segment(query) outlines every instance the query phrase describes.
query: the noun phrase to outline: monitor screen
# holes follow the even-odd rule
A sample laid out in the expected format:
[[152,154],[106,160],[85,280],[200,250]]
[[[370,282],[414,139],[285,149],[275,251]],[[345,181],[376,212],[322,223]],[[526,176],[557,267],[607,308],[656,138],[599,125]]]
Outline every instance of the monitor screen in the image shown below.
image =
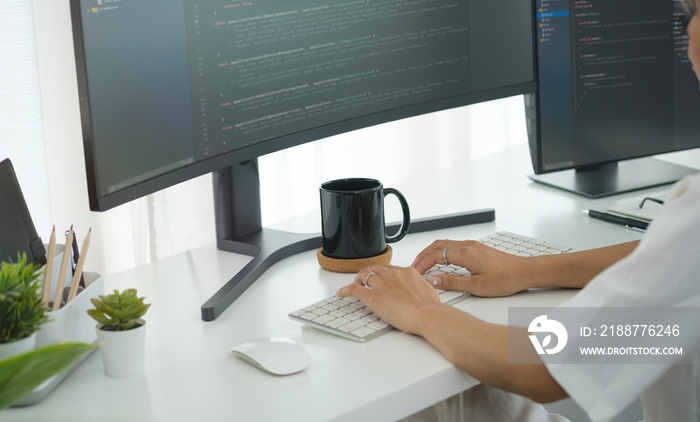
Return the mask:
[[[536,15],[538,86],[536,101],[530,104],[534,120],[531,126],[531,143],[534,169],[537,174],[555,172],[565,169],[578,169],[578,172],[564,172],[537,179],[545,182],[562,178],[579,186],[569,186],[571,191],[583,187],[586,174],[599,178],[591,196],[600,196],[675,181],[684,171],[665,180],[665,169],[650,169],[644,164],[642,174],[621,175],[636,162],[615,166],[617,161],[700,147],[700,122],[696,117],[700,111],[699,85],[687,56],[687,19],[678,0],[553,0],[537,0],[538,11]],[[626,186],[625,176],[641,182],[638,186]],[[596,166],[613,162],[613,167]],[[614,179],[605,179],[604,174],[610,175]]]
[[[254,259],[202,307],[202,319],[213,320],[274,261],[320,244],[320,238],[299,239],[262,228],[257,157],[336,134],[427,113],[535,91],[533,20],[533,0],[250,0],[71,0],[71,6],[90,207],[102,211],[208,172],[213,173],[218,248],[253,255]],[[466,224],[464,219],[445,218],[452,224]]]
[[331,135],[396,119],[534,90],[532,26],[530,2],[521,0],[335,1],[262,0],[245,2],[226,0],[72,0],[83,124],[92,210],[103,210],[192,177],[285,148]]

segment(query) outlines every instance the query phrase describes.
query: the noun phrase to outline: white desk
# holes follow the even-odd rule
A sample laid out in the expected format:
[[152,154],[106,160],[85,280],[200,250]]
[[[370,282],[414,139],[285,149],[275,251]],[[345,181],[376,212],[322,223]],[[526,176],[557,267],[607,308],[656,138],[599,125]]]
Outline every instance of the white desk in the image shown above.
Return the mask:
[[[145,375],[122,379],[105,377],[98,351],[94,353],[42,402],[26,408],[13,408],[0,412],[0,421],[84,421],[89,420],[112,421],[234,420],[239,421],[389,421],[402,418],[478,383],[475,379],[457,369],[422,339],[394,331],[363,345],[309,328],[288,319],[287,313],[327,297],[352,280],[352,275],[331,273],[319,268],[313,250],[284,260],[267,272],[214,322],[202,322],[199,307],[250,258],[218,251],[212,245],[107,277],[106,289],[134,287],[153,304],[147,316],[148,331]],[[414,218],[491,207],[496,209],[496,222],[409,236],[393,245],[395,265],[408,265],[422,248],[437,238],[478,238],[498,230],[508,230],[583,249],[639,239],[639,232],[586,217],[580,210],[590,208],[602,210],[617,202],[666,191],[668,187],[593,201],[531,182],[525,175],[531,171],[527,149],[521,147],[471,162],[459,169],[441,171],[419,182],[396,186],[408,197]],[[302,344],[311,355],[312,363],[305,372],[283,378],[268,375],[232,355],[229,348],[247,340],[264,336],[287,336]],[[506,323],[508,306],[555,306],[575,292],[558,290],[521,293],[512,297],[492,299],[468,298],[456,306],[492,322]],[[459,198],[446,200],[440,185],[453,189]]]

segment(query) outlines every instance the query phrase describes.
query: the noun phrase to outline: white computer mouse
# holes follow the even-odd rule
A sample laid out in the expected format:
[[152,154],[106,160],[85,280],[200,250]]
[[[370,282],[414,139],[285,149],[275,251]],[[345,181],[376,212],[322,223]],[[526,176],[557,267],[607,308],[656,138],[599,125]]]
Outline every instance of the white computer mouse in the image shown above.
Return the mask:
[[308,367],[310,363],[310,357],[307,351],[299,344],[288,338],[278,337],[266,337],[248,341],[233,348],[232,352],[238,357],[265,371],[275,375],[290,375],[302,371]]

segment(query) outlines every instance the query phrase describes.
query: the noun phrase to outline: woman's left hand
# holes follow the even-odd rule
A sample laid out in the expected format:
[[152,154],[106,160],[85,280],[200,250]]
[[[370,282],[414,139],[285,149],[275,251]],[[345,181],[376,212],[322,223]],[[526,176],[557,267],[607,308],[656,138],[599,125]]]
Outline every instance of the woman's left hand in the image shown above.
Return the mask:
[[437,293],[433,287],[413,268],[371,266],[359,272],[352,283],[341,288],[336,294],[340,297],[353,296],[363,301],[365,305],[386,322],[398,329],[413,334],[419,334],[419,321],[416,317],[418,309],[427,304],[440,303]]

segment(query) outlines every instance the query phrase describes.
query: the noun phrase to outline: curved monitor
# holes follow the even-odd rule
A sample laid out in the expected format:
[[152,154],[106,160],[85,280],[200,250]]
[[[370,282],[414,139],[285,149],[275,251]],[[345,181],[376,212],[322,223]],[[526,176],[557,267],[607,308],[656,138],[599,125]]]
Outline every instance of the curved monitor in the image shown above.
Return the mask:
[[219,247],[235,250],[240,238],[261,232],[256,157],[275,151],[360,128],[463,105],[531,92],[535,89],[533,54],[532,2],[519,0],[427,0],[415,1],[371,0],[326,1],[262,0],[242,1],[222,0],[71,0],[79,91],[90,204],[92,210],[104,210],[208,172],[214,172]]
[[696,117],[700,111],[699,84],[686,53],[688,39],[686,31],[687,18],[678,0],[634,0],[634,7],[627,7],[625,1],[586,1],[566,0],[554,2],[537,0],[538,11],[536,15],[538,86],[537,94],[526,97],[529,121],[532,161],[537,181],[591,197],[597,197],[671,183],[694,170],[650,158],[638,159],[652,155],[700,147],[700,122]]

